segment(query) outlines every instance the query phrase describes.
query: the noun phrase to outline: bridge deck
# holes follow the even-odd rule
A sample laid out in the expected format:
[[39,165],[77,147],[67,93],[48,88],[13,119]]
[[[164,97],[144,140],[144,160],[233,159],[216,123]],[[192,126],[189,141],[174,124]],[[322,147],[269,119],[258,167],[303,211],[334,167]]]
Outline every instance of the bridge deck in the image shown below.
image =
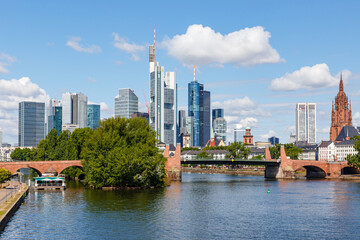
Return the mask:
[[280,165],[280,162],[275,161],[263,160],[259,160],[239,159],[234,159],[233,161],[229,159],[220,160],[218,159],[194,159],[192,160],[181,160],[181,164],[195,164],[214,165],[276,165]]

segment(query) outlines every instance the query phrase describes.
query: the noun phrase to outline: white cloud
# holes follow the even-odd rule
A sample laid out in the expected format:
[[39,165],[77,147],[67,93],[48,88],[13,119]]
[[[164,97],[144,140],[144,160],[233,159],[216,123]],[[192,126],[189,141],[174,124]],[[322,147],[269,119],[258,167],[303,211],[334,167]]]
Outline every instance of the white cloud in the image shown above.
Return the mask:
[[[317,64],[311,67],[307,66],[303,67],[299,70],[295,71],[291,73],[287,73],[283,76],[272,80],[270,88],[277,91],[292,91],[300,89],[313,89],[330,87],[337,86],[340,80],[340,73],[333,76],[330,72],[328,65],[324,63],[320,64]],[[345,81],[351,76],[351,72],[347,70],[343,70],[343,80]]]
[[12,143],[17,141],[18,127],[18,106],[19,102],[24,101],[28,101],[43,102],[47,103],[49,101],[49,97],[44,89],[40,88],[37,84],[33,83],[28,77],[22,77],[24,78],[7,80],[1,79],[0,82],[0,126],[3,130],[4,140]]
[[360,112],[355,112],[353,115],[353,125],[355,126],[359,126],[360,124]]
[[5,74],[11,73],[10,72],[7,68],[7,66],[8,66],[12,65],[10,64],[17,61],[18,60],[14,57],[4,53],[1,53],[0,56],[0,73]]
[[113,33],[114,37],[114,47],[115,47],[128,53],[132,55],[132,59],[135,61],[139,61],[140,59],[137,53],[145,50],[145,46],[142,45],[138,45],[134,43],[130,43],[124,38],[120,37],[117,33]]
[[236,116],[251,116],[249,115],[258,116],[270,116],[271,114],[259,108],[258,104],[252,101],[249,97],[245,96],[244,98],[240,98],[230,99],[222,102],[218,101],[212,103],[212,108],[223,108],[225,112],[225,115]]
[[79,37],[72,37],[67,41],[66,45],[79,52],[92,53],[97,53],[101,52],[101,48],[98,46],[97,45],[83,46],[80,45],[81,38]]
[[98,80],[94,78],[90,77],[88,77],[88,81],[92,83],[94,83],[98,82]]
[[276,135],[275,131],[271,130],[266,134],[261,135],[261,138],[267,140],[269,139],[267,138],[269,138]]
[[233,64],[236,66],[244,66],[271,63],[277,63],[283,61],[277,51],[271,47],[269,43],[270,33],[261,26],[243,29],[224,35],[210,28],[195,24],[189,26],[185,34],[173,36],[175,37],[165,40],[159,45],[166,48],[170,56],[174,57],[184,64],[187,65],[203,65],[210,64],[221,67],[225,64]]

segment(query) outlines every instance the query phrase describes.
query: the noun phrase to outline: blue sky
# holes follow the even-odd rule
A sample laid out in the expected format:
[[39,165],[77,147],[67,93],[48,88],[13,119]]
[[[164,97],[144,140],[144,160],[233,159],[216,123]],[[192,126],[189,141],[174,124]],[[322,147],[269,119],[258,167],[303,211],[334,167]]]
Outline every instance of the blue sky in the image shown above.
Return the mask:
[[82,92],[88,96],[89,101],[103,104],[102,118],[112,116],[115,97],[119,88],[133,88],[140,101],[140,110],[145,111],[143,89],[148,97],[148,47],[153,41],[153,31],[156,27],[156,59],[168,71],[176,71],[177,76],[179,109],[187,109],[187,85],[193,78],[192,64],[197,64],[196,78],[211,94],[213,108],[223,107],[228,121],[228,139],[232,140],[232,128],[251,126],[255,141],[265,141],[267,136],[276,135],[284,144],[288,141],[290,132],[295,132],[295,103],[300,102],[317,102],[317,141],[328,140],[329,134],[331,103],[338,90],[339,72],[343,72],[346,93],[352,101],[354,126],[360,123],[360,91],[359,48],[360,38],[358,28],[360,21],[358,1],[223,1],[219,4],[206,1],[158,1],[151,4],[147,1],[1,1],[0,7],[0,127],[3,132],[3,141],[17,143],[17,102],[24,100],[44,101],[47,97],[59,99],[64,91]]

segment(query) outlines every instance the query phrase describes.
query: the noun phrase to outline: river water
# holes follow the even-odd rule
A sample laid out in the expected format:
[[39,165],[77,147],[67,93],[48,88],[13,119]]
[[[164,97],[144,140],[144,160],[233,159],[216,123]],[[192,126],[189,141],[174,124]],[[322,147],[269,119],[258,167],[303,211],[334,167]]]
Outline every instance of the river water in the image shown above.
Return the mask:
[[183,180],[164,189],[108,191],[91,190],[69,181],[67,191],[31,191],[24,203],[12,218],[0,237],[4,239],[360,239],[360,183],[352,181],[320,180],[270,181],[258,176],[240,176],[232,175],[183,173]]

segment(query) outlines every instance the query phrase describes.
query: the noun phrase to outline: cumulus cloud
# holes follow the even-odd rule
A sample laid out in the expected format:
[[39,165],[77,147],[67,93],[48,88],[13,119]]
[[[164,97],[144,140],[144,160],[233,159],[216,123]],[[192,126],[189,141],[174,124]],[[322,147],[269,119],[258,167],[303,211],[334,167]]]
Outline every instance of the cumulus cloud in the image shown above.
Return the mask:
[[161,46],[166,48],[169,55],[177,59],[185,65],[203,65],[210,64],[218,66],[222,66],[225,64],[232,64],[236,66],[244,66],[271,63],[277,63],[283,61],[278,53],[269,43],[270,33],[261,26],[243,29],[224,35],[215,31],[209,27],[195,24],[189,26],[185,34],[177,35],[172,38],[165,39],[161,44]]
[[11,140],[11,142],[15,142],[17,137],[18,131],[18,106],[19,102],[24,101],[28,101],[43,102],[47,103],[49,101],[49,97],[44,89],[40,88],[37,84],[33,83],[28,77],[24,77],[19,79],[14,79],[8,80],[0,79],[0,126],[3,130],[4,138],[6,141]]
[[261,138],[265,140],[269,140],[267,139],[269,138],[276,135],[275,131],[271,130],[266,134],[261,135]]
[[10,72],[7,67],[11,65],[11,63],[16,62],[17,60],[16,58],[7,54],[3,53],[1,53],[0,56],[0,73],[5,74],[11,73]]
[[94,78],[90,77],[88,77],[88,81],[92,83],[94,83],[98,82],[98,80]]
[[120,37],[117,33],[113,33],[114,39],[114,44],[113,42],[114,47],[115,47],[130,54],[131,54],[133,60],[135,61],[139,61],[140,59],[137,53],[145,50],[145,46],[141,45],[138,45],[134,43],[130,43],[124,38]]
[[67,41],[66,45],[79,52],[92,53],[97,53],[101,52],[101,48],[98,46],[97,45],[83,46],[80,45],[80,41],[83,40],[79,37],[72,37]]
[[[333,75],[330,72],[328,65],[324,63],[320,64],[317,64],[313,66],[307,66],[303,67],[299,70],[295,71],[291,73],[287,73],[283,76],[279,78],[273,79],[271,83],[270,89],[278,91],[292,91],[300,89],[310,89],[323,88],[337,86],[339,83],[340,77],[340,73]],[[351,76],[351,72],[347,70],[343,70],[343,80],[345,81]]]

